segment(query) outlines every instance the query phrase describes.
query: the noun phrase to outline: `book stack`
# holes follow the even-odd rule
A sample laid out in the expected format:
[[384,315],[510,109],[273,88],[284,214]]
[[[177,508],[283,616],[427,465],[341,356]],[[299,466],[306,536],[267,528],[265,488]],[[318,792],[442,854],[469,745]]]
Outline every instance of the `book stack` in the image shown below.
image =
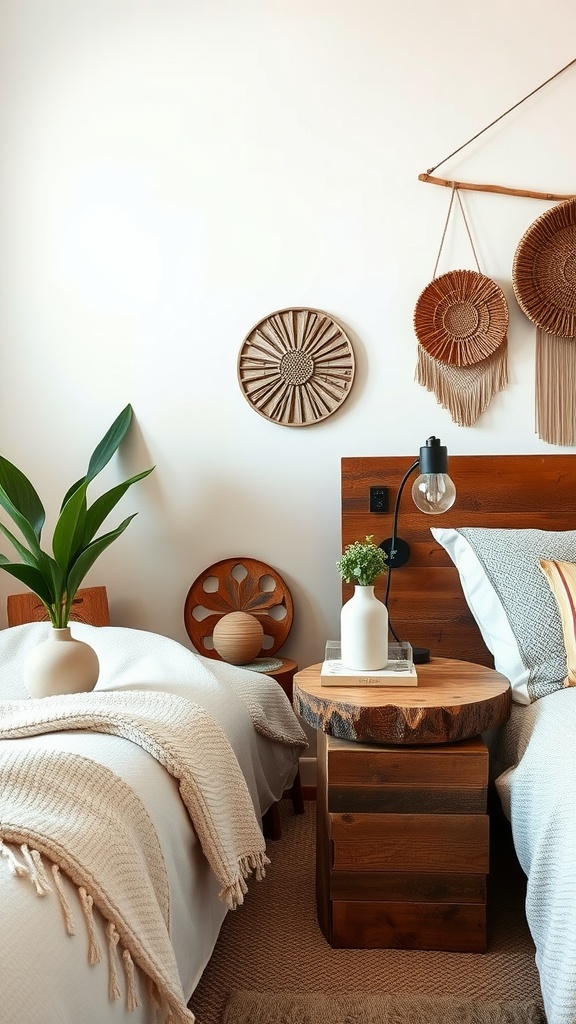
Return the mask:
[[411,645],[407,643],[389,644],[388,661],[385,667],[379,670],[361,672],[346,667],[342,662],[340,656],[340,644],[336,641],[328,641],[326,645],[325,658],[321,667],[320,681],[322,686],[389,686],[394,687],[417,686],[418,682],[416,670],[413,662]]

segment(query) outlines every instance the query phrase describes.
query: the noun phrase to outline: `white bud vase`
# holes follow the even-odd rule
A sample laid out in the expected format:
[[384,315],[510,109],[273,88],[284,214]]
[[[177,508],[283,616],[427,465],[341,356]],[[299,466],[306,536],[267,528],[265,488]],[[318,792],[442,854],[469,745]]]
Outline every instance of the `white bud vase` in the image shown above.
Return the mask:
[[341,661],[347,668],[358,671],[376,671],[385,667],[388,660],[388,612],[386,606],[374,595],[374,586],[366,586],[356,585],[352,598],[344,604],[341,610]]
[[92,691],[97,681],[99,673],[98,658],[94,649],[85,643],[72,637],[70,627],[62,628],[52,628],[47,639],[36,646],[26,657],[23,670],[25,686],[32,697],[43,697],[58,694]]

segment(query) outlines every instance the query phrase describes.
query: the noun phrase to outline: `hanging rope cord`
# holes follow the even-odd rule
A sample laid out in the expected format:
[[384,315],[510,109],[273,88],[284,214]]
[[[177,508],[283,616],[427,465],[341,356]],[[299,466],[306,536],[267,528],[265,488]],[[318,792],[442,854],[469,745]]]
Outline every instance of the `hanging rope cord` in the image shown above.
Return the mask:
[[445,223],[441,239],[433,274],[433,279],[435,279],[446,234],[454,200],[454,196],[457,195],[458,200],[463,219],[471,246],[479,274],[481,274],[480,266],[470,230],[462,202],[456,183],[453,183],[452,189],[452,193]]
[[473,183],[460,181],[456,182],[447,179],[432,176],[433,172],[469,145],[496,124],[564,72],[576,64],[576,57],[509,108],[461,145],[424,173],[418,176],[419,180],[428,183],[448,187],[455,186],[460,189],[510,195],[527,198],[533,198],[548,201],[561,201],[576,198],[575,194],[565,194],[553,192],[543,192],[532,190],[507,187],[501,185]]
[[508,110],[492,121],[487,125],[465,142],[458,146],[457,150],[455,150],[442,160],[434,167],[428,167],[426,174],[433,174],[440,167],[462,150],[465,150],[466,145],[468,145],[473,142],[491,128],[513,111],[516,111],[518,105],[519,106],[532,96],[533,96],[556,78],[557,78],[570,68],[576,63],[576,57],[572,60],[563,68],[554,75],[552,75],[534,89],[512,106],[508,106]]

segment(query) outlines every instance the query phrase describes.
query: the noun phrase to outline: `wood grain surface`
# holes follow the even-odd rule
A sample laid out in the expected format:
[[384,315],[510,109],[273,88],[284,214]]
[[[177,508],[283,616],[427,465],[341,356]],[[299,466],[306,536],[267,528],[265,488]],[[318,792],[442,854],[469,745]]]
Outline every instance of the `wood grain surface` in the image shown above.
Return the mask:
[[323,732],[318,735],[317,856],[316,890],[318,922],[328,942],[336,948],[397,948],[484,951],[486,944],[486,877],[489,867],[489,819],[487,813],[488,749],[480,737],[437,746],[417,747],[388,747],[341,740]]
[[305,669],[294,676],[294,708],[308,724],[317,729],[340,738],[372,743],[413,745],[451,742],[475,736],[506,721],[510,713],[511,697],[509,682],[503,675],[483,666],[453,659],[433,658],[430,663],[418,666],[418,687],[330,687],[320,685],[320,664]]
[[[415,507],[407,484],[400,505],[398,535],[410,544],[411,554],[405,566],[392,571],[388,604],[391,624],[400,639],[430,649],[433,655],[466,660],[492,666],[493,659],[466,604],[458,573],[446,552],[434,539],[430,527],[536,528],[556,531],[576,528],[576,479],[574,453],[565,454],[449,456],[449,473],[456,487],[456,502],[447,513],[434,516],[424,514]],[[348,457],[341,460],[342,523],[342,547],[372,533],[378,543],[391,536],[393,507],[402,477],[417,455],[417,451],[404,457]],[[369,512],[370,486],[387,487],[389,491],[388,513],[381,514]],[[382,599],[386,580],[384,576],[376,584],[376,593]],[[353,594],[352,586],[343,584],[342,596],[345,601]]]

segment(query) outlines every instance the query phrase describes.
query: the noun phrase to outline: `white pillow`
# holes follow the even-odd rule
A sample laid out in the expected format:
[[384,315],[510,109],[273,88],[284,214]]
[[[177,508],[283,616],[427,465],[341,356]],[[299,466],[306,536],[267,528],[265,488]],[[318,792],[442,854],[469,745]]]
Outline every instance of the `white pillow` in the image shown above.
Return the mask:
[[566,654],[558,608],[539,564],[540,557],[576,561],[576,531],[550,532],[531,529],[520,530],[512,529],[465,528],[453,529],[431,528],[431,533],[447,552],[458,570],[465,599],[478,625],[485,643],[494,656],[495,668],[510,680],[513,699],[518,703],[527,704],[564,686],[567,674]]

